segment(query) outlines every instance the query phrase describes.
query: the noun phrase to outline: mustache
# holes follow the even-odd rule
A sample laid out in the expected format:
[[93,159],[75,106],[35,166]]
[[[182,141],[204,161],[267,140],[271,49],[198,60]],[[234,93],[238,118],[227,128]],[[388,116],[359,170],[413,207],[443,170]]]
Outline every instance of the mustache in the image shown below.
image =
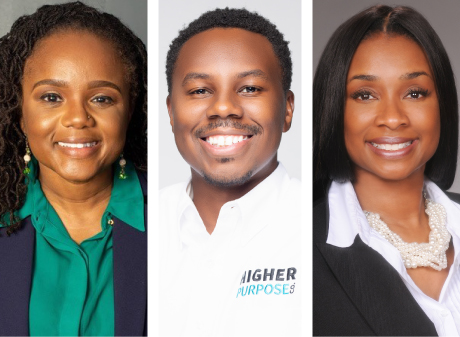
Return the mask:
[[231,128],[246,131],[248,134],[255,135],[262,133],[262,128],[257,125],[252,125],[244,124],[238,121],[231,119],[221,119],[214,121],[205,126],[203,126],[196,130],[194,133],[197,138],[203,138],[204,134],[215,129],[220,128]]

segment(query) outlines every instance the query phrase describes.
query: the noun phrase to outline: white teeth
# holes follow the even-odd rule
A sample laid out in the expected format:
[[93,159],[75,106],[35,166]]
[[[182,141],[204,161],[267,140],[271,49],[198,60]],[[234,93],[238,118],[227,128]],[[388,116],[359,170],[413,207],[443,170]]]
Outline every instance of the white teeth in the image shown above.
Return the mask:
[[240,142],[244,140],[248,139],[248,136],[238,135],[221,135],[217,136],[212,136],[206,137],[206,142],[207,142],[212,145],[216,146],[221,147],[229,146]]
[[70,143],[58,142],[58,146],[59,145],[63,147],[74,148],[83,148],[95,146],[97,143],[98,142],[82,143]]
[[394,144],[384,144],[370,143],[376,148],[388,151],[394,151],[405,148],[406,147],[412,144],[413,141],[407,141],[409,142]]

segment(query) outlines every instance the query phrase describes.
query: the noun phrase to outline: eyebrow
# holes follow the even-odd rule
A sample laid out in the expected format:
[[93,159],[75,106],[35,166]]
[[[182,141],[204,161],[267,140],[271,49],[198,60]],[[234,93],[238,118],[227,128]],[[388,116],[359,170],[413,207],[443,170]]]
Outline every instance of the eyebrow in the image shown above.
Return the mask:
[[[429,77],[430,78],[432,77],[424,71],[418,71],[416,72],[408,73],[404,74],[399,77],[400,80],[410,80],[424,75]],[[374,75],[366,75],[362,74],[360,75],[356,75],[352,77],[349,81],[350,82],[356,79],[368,81],[376,81],[380,78],[379,77]]]
[[432,77],[426,73],[427,72],[421,71],[420,71],[418,72],[407,73],[400,76],[399,79],[404,80],[408,80],[416,78],[424,75],[430,78]]
[[[32,90],[39,86],[46,85],[48,85],[60,87],[68,87],[68,82],[62,80],[50,79],[45,79],[35,83],[32,89]],[[120,92],[121,94],[121,89],[115,84],[112,82],[101,80],[97,80],[99,81],[93,81],[88,84],[88,89],[91,89],[103,87],[110,87]]]
[[250,76],[259,77],[259,78],[268,79],[268,77],[266,73],[259,69],[255,69],[247,71],[238,74],[237,77],[238,78],[240,79],[243,78]]
[[69,84],[65,81],[53,79],[45,79],[40,81],[39,81],[34,84],[32,90],[39,86],[44,85],[50,85],[60,87],[67,87],[68,85]]
[[184,86],[190,81],[194,79],[209,79],[210,77],[211,76],[205,73],[201,73],[191,72],[192,73],[188,73],[184,78],[182,82],[182,86]]
[[100,88],[101,87],[109,87],[114,89],[121,93],[121,89],[114,83],[109,81],[99,80],[97,81],[93,81],[88,84],[88,89]]
[[[254,70],[245,71],[240,73],[235,76],[239,79],[244,78],[249,76],[260,77],[258,78],[268,79],[268,78],[267,74],[263,71],[259,69],[252,69]],[[209,74],[192,72],[193,73],[188,73],[184,78],[181,86],[185,86],[189,81],[196,79],[208,79],[212,77]]]
[[360,75],[356,75],[351,78],[348,82],[350,82],[357,79],[360,80],[371,81],[375,81],[379,79],[379,77],[374,75],[366,75],[362,74]]

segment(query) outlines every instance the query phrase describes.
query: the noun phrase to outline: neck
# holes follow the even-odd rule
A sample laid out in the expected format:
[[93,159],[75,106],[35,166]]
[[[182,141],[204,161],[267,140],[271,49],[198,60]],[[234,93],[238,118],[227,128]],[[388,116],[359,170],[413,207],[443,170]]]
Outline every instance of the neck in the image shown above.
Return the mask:
[[226,187],[221,187],[215,186],[204,180],[204,178],[198,173],[192,169],[192,180],[191,180],[194,196],[193,201],[209,234],[211,234],[215,228],[220,210],[225,203],[241,198],[255,187],[273,172],[276,168],[278,164],[276,158],[273,164],[266,167],[255,175],[246,183],[241,185]]
[[392,230],[398,233],[404,241],[413,240],[419,242],[423,242],[427,241],[429,232],[428,219],[426,214],[423,195],[424,175],[424,166],[406,178],[398,181],[386,180],[359,168],[355,169],[356,177],[353,185],[360,204],[363,210],[379,214],[381,218],[388,226]]
[[59,216],[72,215],[79,218],[83,214],[87,214],[88,210],[105,209],[110,199],[113,180],[111,167],[88,181],[78,182],[68,181],[60,176],[55,172],[40,164],[40,171],[39,178],[44,195],[57,212]]

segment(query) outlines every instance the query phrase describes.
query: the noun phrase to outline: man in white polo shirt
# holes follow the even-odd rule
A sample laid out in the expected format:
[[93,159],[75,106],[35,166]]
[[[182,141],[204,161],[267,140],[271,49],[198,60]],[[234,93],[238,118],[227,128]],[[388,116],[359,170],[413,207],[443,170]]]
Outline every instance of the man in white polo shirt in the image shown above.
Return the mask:
[[160,194],[160,235],[161,246],[160,303],[160,336],[300,336],[300,182],[290,178],[281,163],[276,160],[282,133],[289,130],[293,116],[294,94],[290,91],[292,64],[287,43],[274,25],[256,13],[228,8],[207,12],[184,29],[171,44],[167,59],[168,98],[167,103],[172,128],[178,149],[191,168],[191,180],[162,190]]

